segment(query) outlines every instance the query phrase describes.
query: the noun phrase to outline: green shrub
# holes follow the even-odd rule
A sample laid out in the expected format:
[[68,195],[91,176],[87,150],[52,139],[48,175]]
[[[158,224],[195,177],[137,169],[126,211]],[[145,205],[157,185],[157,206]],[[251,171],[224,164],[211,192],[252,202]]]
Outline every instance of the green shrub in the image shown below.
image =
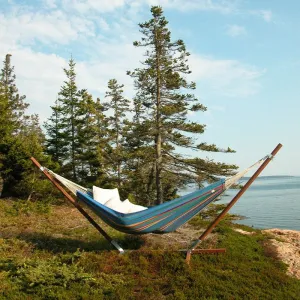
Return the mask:
[[29,215],[34,213],[41,214],[49,214],[51,210],[51,206],[49,202],[50,201],[40,201],[34,202],[27,200],[15,200],[12,205],[5,210],[6,214],[9,215],[14,216],[25,215],[29,216]]
[[41,290],[48,290],[55,286],[61,286],[66,288],[70,286],[70,284],[75,282],[84,284],[87,282],[91,282],[95,280],[90,274],[86,273],[79,267],[75,264],[68,265],[65,263],[63,263],[54,257],[53,259],[44,261],[30,261],[18,267],[15,272],[12,273],[11,276],[15,282],[21,286],[27,292],[33,292],[38,289]]

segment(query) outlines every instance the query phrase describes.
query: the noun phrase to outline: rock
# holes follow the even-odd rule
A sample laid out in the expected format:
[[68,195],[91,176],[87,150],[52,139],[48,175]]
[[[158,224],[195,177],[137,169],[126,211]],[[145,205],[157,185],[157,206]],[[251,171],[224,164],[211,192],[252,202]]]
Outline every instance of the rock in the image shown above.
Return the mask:
[[274,228],[276,229],[269,229],[262,232],[270,234],[275,238],[270,240],[271,243],[274,247],[277,253],[279,259],[288,265],[288,269],[287,274],[294,277],[300,279],[300,232],[293,230],[286,230],[280,229]]

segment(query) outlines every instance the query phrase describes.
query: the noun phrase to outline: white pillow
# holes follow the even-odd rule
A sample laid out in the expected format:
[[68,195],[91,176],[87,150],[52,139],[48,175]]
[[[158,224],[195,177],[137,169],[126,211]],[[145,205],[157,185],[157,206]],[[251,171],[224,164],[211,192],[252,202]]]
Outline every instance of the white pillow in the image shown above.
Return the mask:
[[93,199],[98,202],[118,212],[126,214],[141,211],[147,209],[147,207],[139,206],[141,205],[136,205],[132,203],[127,199],[122,202],[120,199],[118,190],[117,188],[113,189],[105,189],[94,186],[93,187]]
[[109,200],[113,198],[114,198],[120,201],[119,193],[117,188],[113,189],[104,189],[94,186],[93,187],[93,199],[98,202],[102,204],[106,203]]
[[127,199],[123,201],[123,204],[127,205],[126,206],[126,213],[131,213],[141,211],[146,209],[148,208],[143,206],[137,205],[136,205],[132,203]]
[[105,206],[114,210],[118,212],[125,213],[123,207],[123,202],[118,199],[114,197],[108,200],[108,201],[104,203]]
[[108,200],[104,205],[118,212],[126,214],[141,211],[147,209],[147,207],[139,206],[141,205],[136,205],[132,203],[127,199],[124,201],[123,202],[118,199],[114,198],[112,198]]
[[127,199],[123,201],[122,204],[122,208],[124,212],[124,213],[128,213],[132,203]]
[[129,210],[128,213],[132,213],[145,210],[148,208],[143,206],[132,204],[132,205]]

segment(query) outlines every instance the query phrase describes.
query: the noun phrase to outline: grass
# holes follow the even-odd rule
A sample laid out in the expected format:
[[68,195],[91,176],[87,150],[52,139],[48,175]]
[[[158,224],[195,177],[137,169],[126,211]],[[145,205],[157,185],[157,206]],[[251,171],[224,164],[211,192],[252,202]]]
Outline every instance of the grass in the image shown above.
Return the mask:
[[[221,222],[213,234],[214,238],[207,241],[203,246],[225,247],[227,251],[225,255],[193,255],[190,268],[186,265],[183,254],[179,252],[150,251],[158,246],[153,242],[157,236],[136,237],[122,234],[108,228],[100,222],[111,235],[121,243],[124,248],[134,250],[120,256],[73,207],[66,205],[45,207],[39,204],[1,200],[0,205],[0,299],[149,299],[299,299],[300,291],[300,281],[286,276],[286,265],[277,260],[275,254],[270,249],[267,236],[256,230],[243,226],[231,224],[230,217]],[[207,225],[213,214],[213,210],[206,212],[204,219],[197,217],[192,220],[192,227],[198,229]],[[252,235],[243,235],[233,230],[235,226],[255,233]]]

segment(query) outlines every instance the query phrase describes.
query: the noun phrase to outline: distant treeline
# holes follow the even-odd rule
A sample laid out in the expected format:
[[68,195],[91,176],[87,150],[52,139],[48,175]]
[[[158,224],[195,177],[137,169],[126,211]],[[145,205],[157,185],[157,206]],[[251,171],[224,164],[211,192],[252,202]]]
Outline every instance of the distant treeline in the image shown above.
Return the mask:
[[0,77],[0,175],[3,181],[2,197],[13,196],[38,199],[51,196],[51,188],[33,167],[28,157],[34,156],[44,164],[70,179],[86,186],[97,185],[106,188],[118,187],[123,197],[127,196],[139,203],[149,205],[176,197],[177,190],[188,183],[195,183],[200,186],[204,181],[213,181],[218,176],[225,176],[233,173],[237,166],[198,157],[187,157],[184,153],[187,149],[215,152],[234,152],[231,148],[222,149],[213,144],[198,141],[205,129],[205,125],[188,120],[188,112],[204,112],[207,108],[200,103],[192,92],[196,87],[195,83],[186,80],[190,72],[187,62],[189,54],[182,40],[171,41],[171,33],[161,7],[153,6],[151,10],[152,18],[139,26],[142,39],[133,43],[133,47],[141,47],[145,49],[144,60],[139,68],[126,72],[133,80],[136,92],[132,99],[127,99],[123,94],[125,87],[115,79],[109,79],[104,99],[95,98],[83,87],[78,87],[76,79],[76,63],[72,57],[69,61],[68,67],[64,69],[65,79],[55,100],[53,98],[52,114],[44,125],[45,130],[41,129],[37,115],[27,115],[25,97],[20,95],[16,86],[14,68],[11,64],[11,54],[6,55]]

